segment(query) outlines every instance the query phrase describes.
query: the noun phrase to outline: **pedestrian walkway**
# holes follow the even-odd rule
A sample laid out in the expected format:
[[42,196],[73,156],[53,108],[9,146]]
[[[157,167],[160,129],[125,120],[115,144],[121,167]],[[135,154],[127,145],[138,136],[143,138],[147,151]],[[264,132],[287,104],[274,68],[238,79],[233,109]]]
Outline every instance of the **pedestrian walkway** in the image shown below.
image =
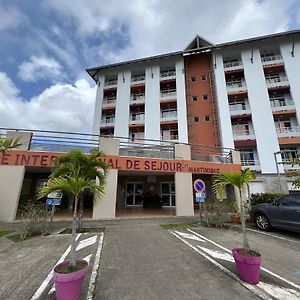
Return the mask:
[[152,224],[140,222],[139,226],[128,223],[120,225],[106,226],[104,244],[100,266],[100,273],[97,280],[95,299],[171,299],[255,299],[255,295],[197,254],[188,248],[165,229],[156,224]]

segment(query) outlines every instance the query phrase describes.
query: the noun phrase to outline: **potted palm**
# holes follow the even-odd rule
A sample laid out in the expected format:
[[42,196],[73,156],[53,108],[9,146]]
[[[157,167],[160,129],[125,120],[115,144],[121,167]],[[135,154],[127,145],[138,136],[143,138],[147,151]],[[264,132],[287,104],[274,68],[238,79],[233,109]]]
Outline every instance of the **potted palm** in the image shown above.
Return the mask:
[[[104,192],[105,180],[105,176],[108,166],[99,160],[103,153],[99,152],[88,155],[83,154],[79,149],[73,149],[60,158],[60,162],[57,162],[54,167],[48,184],[39,191],[39,198],[45,197],[50,193],[58,190],[71,192],[74,196],[74,207],[72,225],[72,227],[70,258],[58,265],[54,269],[54,277],[56,292],[56,300],[77,300],[79,297],[81,289],[87,269],[88,262],[80,259],[76,259],[76,235],[78,211],[78,202],[80,194],[86,189],[92,190],[97,199],[101,198]],[[98,184],[88,176],[84,176],[89,172],[95,174],[98,179]],[[86,173],[83,172],[84,169]]]
[[233,256],[235,260],[236,265],[238,274],[241,279],[251,284],[258,284],[260,275],[261,255],[256,251],[251,249],[249,245],[246,228],[245,219],[244,196],[244,189],[248,186],[251,181],[255,179],[255,173],[248,168],[241,171],[241,173],[234,173],[224,172],[219,174],[214,177],[213,182],[212,188],[218,199],[222,200],[226,186],[228,185],[232,185],[238,189],[239,193],[239,198],[241,210],[242,233],[243,239],[243,248],[236,248],[232,249]]

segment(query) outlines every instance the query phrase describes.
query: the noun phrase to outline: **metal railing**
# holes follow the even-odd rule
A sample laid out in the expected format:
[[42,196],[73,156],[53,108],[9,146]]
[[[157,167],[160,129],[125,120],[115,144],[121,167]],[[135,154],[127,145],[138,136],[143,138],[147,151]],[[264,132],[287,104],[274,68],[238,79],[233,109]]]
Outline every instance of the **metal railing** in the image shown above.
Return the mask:
[[294,126],[290,127],[277,127],[276,129],[278,136],[286,136],[284,137],[293,136],[300,136],[300,127],[298,126]]
[[137,76],[132,76],[131,78],[131,82],[133,82],[144,81],[145,79],[145,75],[135,75]]
[[279,77],[266,77],[266,80],[267,84],[271,84],[283,82],[287,82],[288,80],[286,76],[281,76]]
[[104,82],[104,86],[108,86],[117,85],[118,81],[117,79],[112,79],[114,80],[108,80]]
[[170,70],[166,71],[161,71],[160,76],[162,78],[174,76],[176,76],[176,71],[174,70]]
[[241,103],[239,104],[229,105],[230,112],[243,111],[250,110],[250,106],[246,103]]
[[229,88],[237,88],[246,87],[246,85],[245,81],[227,81],[226,83],[226,87]]
[[176,97],[176,89],[169,89],[165,90],[162,90],[161,92],[161,96],[162,98],[171,97]]
[[261,57],[261,61],[264,63],[265,62],[273,62],[282,60],[282,56],[279,54],[275,55],[273,55]]
[[102,105],[105,106],[114,105],[116,102],[116,97],[104,97],[103,100]]
[[130,101],[133,102],[144,102],[145,100],[145,94],[143,93],[138,93],[136,94],[132,94],[130,98]]
[[236,67],[242,67],[243,65],[241,61],[234,61],[230,62],[224,62],[223,67],[224,65],[224,69],[226,69]]

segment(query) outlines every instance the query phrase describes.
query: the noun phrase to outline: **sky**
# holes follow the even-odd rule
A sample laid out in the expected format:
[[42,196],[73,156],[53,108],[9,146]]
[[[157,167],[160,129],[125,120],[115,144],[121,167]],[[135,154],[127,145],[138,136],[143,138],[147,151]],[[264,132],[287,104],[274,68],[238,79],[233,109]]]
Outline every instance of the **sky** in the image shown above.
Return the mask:
[[218,43],[296,29],[300,28],[300,0],[294,0],[85,0],[0,0],[0,128],[22,128],[91,133],[96,91],[95,83],[91,80],[85,70],[86,68],[175,51],[183,50],[197,34],[214,43]]

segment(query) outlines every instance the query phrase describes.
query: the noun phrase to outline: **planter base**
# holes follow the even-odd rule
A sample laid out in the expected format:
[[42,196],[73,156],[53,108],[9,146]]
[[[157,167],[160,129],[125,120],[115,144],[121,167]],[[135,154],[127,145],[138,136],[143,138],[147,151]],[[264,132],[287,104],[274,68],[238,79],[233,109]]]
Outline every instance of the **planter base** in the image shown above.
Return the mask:
[[241,248],[236,248],[231,251],[235,260],[237,271],[240,279],[248,283],[253,284],[259,284],[260,274],[261,256],[246,256],[240,255],[240,251],[245,249]]
[[[87,273],[88,269],[88,265],[84,269],[71,273],[65,274],[61,274],[54,271],[54,277],[56,293],[56,300],[78,300],[80,296],[80,292],[82,287],[85,275]],[[55,267],[64,266],[70,263],[69,262],[69,261],[65,261],[60,264]],[[77,260],[77,262],[85,262],[87,261],[81,260]]]

